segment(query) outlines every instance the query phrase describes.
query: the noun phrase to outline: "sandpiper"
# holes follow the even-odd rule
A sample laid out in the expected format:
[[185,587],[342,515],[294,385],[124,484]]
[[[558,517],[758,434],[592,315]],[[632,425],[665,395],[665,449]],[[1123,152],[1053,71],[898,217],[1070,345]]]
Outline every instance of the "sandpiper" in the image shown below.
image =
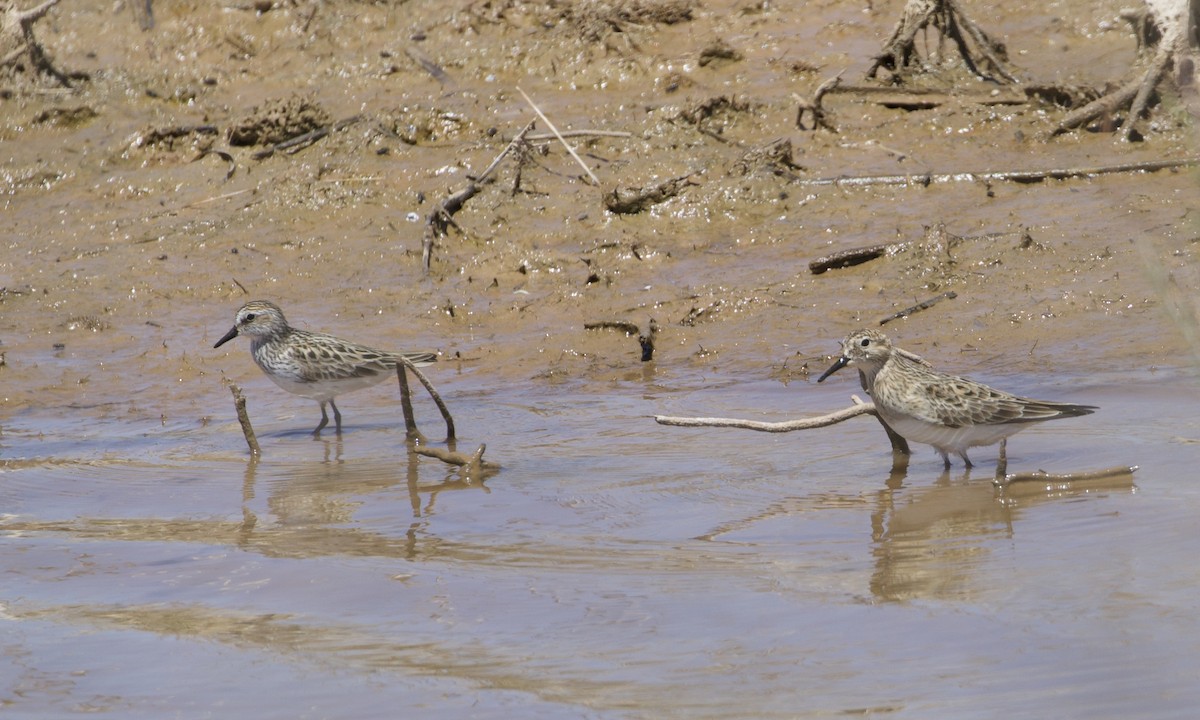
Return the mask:
[[864,386],[872,398],[879,415],[895,432],[909,440],[932,445],[942,457],[946,468],[950,467],[949,453],[953,452],[962,457],[966,467],[973,467],[966,451],[971,447],[989,445],[1008,437],[1036,422],[1091,414],[1098,407],[1021,398],[968,379],[936,371],[916,355],[893,346],[887,336],[875,330],[866,329],[853,332],[842,341],[842,355],[817,381],[822,382],[833,373],[848,365],[859,370]]
[[326,334],[307,331],[291,327],[280,308],[272,302],[259,300],[246,303],[238,310],[233,328],[213,346],[218,347],[240,334],[248,335],[252,338],[251,351],[254,361],[273,382],[289,392],[315,400],[320,404],[322,419],[312,434],[317,437],[328,424],[326,405],[332,406],[337,434],[341,432],[342,417],[333,399],[338,395],[377,384],[394,373],[401,357],[420,367],[436,361],[436,355],[430,352],[390,353],[354,343]]

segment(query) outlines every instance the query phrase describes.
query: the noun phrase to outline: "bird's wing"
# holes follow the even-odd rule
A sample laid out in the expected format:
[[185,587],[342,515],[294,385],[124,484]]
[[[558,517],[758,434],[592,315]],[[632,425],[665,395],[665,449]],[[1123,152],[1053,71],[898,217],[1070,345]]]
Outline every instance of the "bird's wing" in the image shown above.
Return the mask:
[[340,380],[371,377],[394,371],[396,364],[395,355],[323,334],[311,333],[307,342],[293,346],[293,358],[305,370],[304,375],[314,381]]
[[985,425],[1044,418],[1023,418],[1023,401],[1015,396],[963,378],[951,377],[948,382],[929,383],[924,386],[924,390],[933,408],[938,422],[949,427],[961,427],[969,425]]

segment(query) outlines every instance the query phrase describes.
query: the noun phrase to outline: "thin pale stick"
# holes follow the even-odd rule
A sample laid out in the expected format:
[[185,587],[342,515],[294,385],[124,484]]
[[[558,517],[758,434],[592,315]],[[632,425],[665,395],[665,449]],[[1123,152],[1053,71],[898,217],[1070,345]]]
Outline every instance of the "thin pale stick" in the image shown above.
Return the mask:
[[483,172],[478,177],[474,178],[475,182],[483,182],[509,153],[522,142],[526,140],[528,135],[535,125],[535,121],[530,121],[513,139],[500,154],[496,156]]
[[852,176],[817,178],[810,180],[799,180],[795,184],[801,186],[853,186],[898,185],[925,186],[937,183],[1007,181],[1021,183],[1031,183],[1054,179],[1084,178],[1107,174],[1151,172],[1176,169],[1200,165],[1200,156],[1180,159],[1173,159],[1084,167],[1032,170],[931,173],[907,175]]
[[857,416],[867,414],[875,414],[875,407],[873,403],[860,402],[848,408],[824,415],[781,422],[765,422],[731,418],[719,418],[655,416],[655,421],[663,425],[687,427],[729,427],[776,433],[818,428],[836,424]]
[[549,120],[541,110],[521,88],[516,87],[526,101],[555,135],[556,137],[585,172],[595,185],[599,185],[600,182],[558,130],[554,124]]

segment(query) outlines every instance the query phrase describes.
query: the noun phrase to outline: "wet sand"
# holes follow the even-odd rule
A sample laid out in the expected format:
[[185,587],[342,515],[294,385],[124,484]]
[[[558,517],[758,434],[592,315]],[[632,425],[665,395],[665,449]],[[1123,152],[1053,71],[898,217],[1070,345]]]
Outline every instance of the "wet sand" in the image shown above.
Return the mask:
[[[197,3],[156,7],[156,27],[142,32],[127,8],[71,1],[37,27],[59,67],[92,75],[72,93],[20,86],[0,102],[2,157],[0,507],[8,637],[0,656],[0,706],[13,715],[361,717],[414,709],[451,717],[993,717],[997,712],[1070,717],[1179,717],[1195,706],[1195,612],[1197,385],[1195,172],[1186,170],[1021,184],[979,181],[863,187],[805,185],[811,178],[1086,167],[1189,157],[1196,147],[1185,106],[1167,96],[1144,143],[1087,131],[1047,140],[1059,109],[960,103],[910,113],[839,95],[826,100],[839,133],[795,128],[796,100],[839,71],[858,83],[901,8],[817,3],[798,8],[710,2],[683,21],[605,24],[593,4],[361,4],[246,10]],[[1097,415],[1034,427],[1009,443],[1010,471],[1140,466],[1133,478],[1064,487],[993,488],[995,448],[977,449],[970,475],[919,446],[905,473],[893,473],[886,439],[872,419],[788,435],[657,426],[655,414],[780,420],[837,410],[862,391],[848,372],[815,385],[845,333],[950,290],[956,296],[884,328],[900,344],[943,368],[1025,395],[1100,405]],[[485,443],[498,470],[482,484],[406,449],[394,385],[342,398],[345,434],[312,440],[317,404],[283,393],[257,371],[242,339],[212,350],[244,300],[276,300],[295,324],[386,348],[439,350],[431,375],[460,425],[459,450]],[[975,10],[977,21],[1004,40],[1022,78],[1096,86],[1123,77],[1136,47],[1111,6],[1072,3],[1061,6]],[[518,86],[561,128],[630,132],[630,136],[572,139],[603,188],[591,187],[558,143],[541,140],[517,183],[511,161],[465,206],[423,270],[424,218],[535,118]],[[258,160],[224,133],[258,108],[297,98],[350,125],[303,150]],[[684,192],[637,215],[606,212],[600,191],[687,176]],[[814,276],[807,263],[830,252],[889,241],[898,253]],[[250,462],[223,379],[244,387],[264,455]],[[641,364],[636,340],[584,323],[660,324],[655,361]],[[145,144],[155,129],[210,125],[218,129]],[[700,65],[718,39],[742,56]],[[437,434],[437,410],[418,400],[423,429]],[[698,124],[685,118],[707,103],[717,109]]]

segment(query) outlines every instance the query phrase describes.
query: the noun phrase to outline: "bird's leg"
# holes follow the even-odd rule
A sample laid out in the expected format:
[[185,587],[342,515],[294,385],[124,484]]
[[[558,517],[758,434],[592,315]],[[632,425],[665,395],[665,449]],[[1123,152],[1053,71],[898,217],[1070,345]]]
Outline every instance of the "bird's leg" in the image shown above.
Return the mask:
[[951,465],[947,452],[938,448],[937,451],[941,456],[944,462],[944,469],[948,471],[950,469]]
[[340,412],[332,399],[328,402],[333,409],[335,420],[336,433],[340,435],[342,431],[342,420]]
[[973,465],[968,456],[966,450],[959,452],[959,454],[963,460],[966,468],[971,469]]
[[[321,430],[328,425],[328,418],[325,407],[326,403],[321,400],[320,407],[322,416],[321,421],[312,433],[315,437],[319,437]],[[336,412],[336,406],[335,408],[335,414]],[[340,421],[339,426],[340,428]]]

